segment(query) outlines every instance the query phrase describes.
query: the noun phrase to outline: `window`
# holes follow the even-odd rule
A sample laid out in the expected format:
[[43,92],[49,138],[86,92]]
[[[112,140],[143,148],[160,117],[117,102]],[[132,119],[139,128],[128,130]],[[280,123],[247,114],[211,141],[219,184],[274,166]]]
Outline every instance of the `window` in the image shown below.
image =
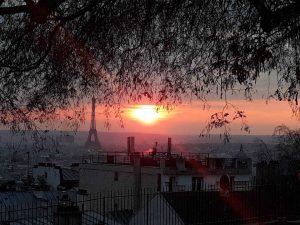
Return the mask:
[[175,177],[169,177],[169,192],[172,192],[173,190],[173,186],[175,183]]
[[237,168],[240,169],[247,169],[248,168],[248,164],[247,160],[238,160],[237,163]]
[[201,190],[202,184],[203,182],[203,178],[201,177],[192,177],[192,191],[196,191]]
[[215,159],[215,165],[216,169],[223,169],[223,159]]
[[116,172],[114,174],[114,181],[118,181],[119,179],[119,174],[120,173]]
[[45,178],[47,178],[47,172],[45,172],[44,175]]

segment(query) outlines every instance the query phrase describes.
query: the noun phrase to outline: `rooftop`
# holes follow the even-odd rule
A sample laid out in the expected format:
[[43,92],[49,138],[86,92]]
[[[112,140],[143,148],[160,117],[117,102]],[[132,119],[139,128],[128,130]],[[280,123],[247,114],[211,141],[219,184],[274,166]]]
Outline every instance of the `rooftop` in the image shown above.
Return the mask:
[[136,158],[140,159],[140,166],[144,168],[146,167],[150,168],[163,168],[166,174],[169,173],[171,174],[175,172],[182,174],[190,174],[196,171],[202,170],[209,174],[249,174],[251,173],[251,164],[249,161],[252,159],[248,157],[243,152],[239,152],[238,157],[234,154],[223,154],[219,155],[206,153],[189,153],[169,154],[165,152],[149,152],[145,153],[135,152],[132,155],[125,152],[99,152],[97,153],[83,158],[81,167],[83,168],[88,166],[97,165],[101,166],[106,165],[133,166]]

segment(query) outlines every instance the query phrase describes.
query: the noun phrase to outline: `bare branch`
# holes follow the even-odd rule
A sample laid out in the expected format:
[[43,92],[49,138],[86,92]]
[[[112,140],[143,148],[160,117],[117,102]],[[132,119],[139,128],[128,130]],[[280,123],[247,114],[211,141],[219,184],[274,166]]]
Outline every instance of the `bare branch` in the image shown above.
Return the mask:
[[[1,57],[0,70],[0,109],[7,110],[18,109],[35,113],[23,115],[27,120],[29,115],[37,120],[42,118],[33,116],[43,111],[43,116],[58,109],[65,109],[95,92],[100,102],[108,107],[127,102],[134,103],[146,99],[153,103],[168,107],[195,99],[205,100],[208,95],[219,96],[222,100],[228,94],[240,94],[250,100],[261,75],[275,71],[278,75],[278,89],[272,97],[281,100],[298,101],[299,83],[294,57],[300,54],[298,46],[290,43],[299,43],[299,27],[300,21],[297,1],[277,0],[276,7],[270,7],[274,1],[251,0],[231,1],[216,0],[186,1],[188,0],[168,1],[92,0],[88,1],[42,0],[38,1],[26,0],[26,5],[22,6],[0,7],[0,13],[8,13],[1,20],[0,53]],[[236,119],[244,119],[244,111],[232,109],[229,117],[227,108],[212,118],[213,128],[225,125]],[[267,21],[265,31],[261,29],[263,21]],[[249,126],[241,125],[245,132],[249,132]],[[8,113],[2,122],[11,121]],[[272,32],[265,32],[269,26]],[[279,20],[274,19],[278,15]],[[12,117],[17,116],[15,112]]]
[[[1,7],[0,10],[0,15],[9,15],[23,13],[29,13],[32,19],[36,22],[41,23],[45,23],[45,22],[47,18],[52,12],[58,8],[60,4],[61,4],[66,1],[64,0],[41,0],[37,3],[31,0],[25,0],[26,4],[26,5],[15,6],[7,7]],[[0,7],[3,2],[4,1],[0,2]]]
[[0,7],[0,15],[9,15],[23,13],[28,13],[28,7],[25,5],[21,5],[21,6],[5,7]]
[[299,17],[300,13],[300,3],[299,1],[294,3],[289,4],[289,5],[277,10],[277,11],[273,12],[269,9],[267,8],[265,4],[265,0],[249,0],[255,7],[261,17],[261,27],[265,32],[269,32],[280,25],[281,24],[283,25],[287,23],[290,23],[292,19]]

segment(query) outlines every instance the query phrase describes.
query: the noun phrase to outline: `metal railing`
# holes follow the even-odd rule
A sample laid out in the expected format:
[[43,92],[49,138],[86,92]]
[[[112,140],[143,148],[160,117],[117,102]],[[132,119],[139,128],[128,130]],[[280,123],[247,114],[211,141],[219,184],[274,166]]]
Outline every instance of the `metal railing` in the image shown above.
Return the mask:
[[100,163],[121,164],[130,164],[132,160],[132,156],[137,155],[142,158],[146,158],[155,160],[159,162],[160,159],[170,159],[170,158],[174,159],[183,158],[187,161],[194,160],[201,164],[203,166],[207,166],[209,155],[208,153],[182,153],[184,152],[169,155],[167,152],[156,152],[154,156],[151,152],[149,153],[139,152],[135,152],[130,155],[129,155],[125,152],[116,151],[114,152],[106,152],[100,151],[102,152],[93,153],[88,155],[82,156],[82,163]]
[[118,225],[122,224],[133,225],[168,225],[187,224],[191,225],[204,224],[236,224],[259,223],[276,221],[279,219],[288,221],[300,219],[300,185],[292,186],[287,184],[275,185],[257,185],[249,183],[245,184],[241,183],[238,190],[226,191],[221,191],[218,187],[210,185],[208,186],[204,185],[198,191],[182,191],[172,192],[164,191],[158,192],[152,189],[136,190],[124,190],[99,193],[93,193],[79,192],[72,197],[65,197],[55,200],[47,201],[47,199],[33,199],[33,201],[22,204],[14,204],[11,200],[7,203],[0,202],[0,225],[69,225],[100,225],[105,224],[110,225]]

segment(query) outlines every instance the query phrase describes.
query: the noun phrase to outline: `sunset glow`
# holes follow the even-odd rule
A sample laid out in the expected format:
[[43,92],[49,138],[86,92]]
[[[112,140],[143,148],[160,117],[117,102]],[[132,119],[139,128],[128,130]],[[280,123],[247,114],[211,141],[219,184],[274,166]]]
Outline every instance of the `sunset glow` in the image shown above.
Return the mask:
[[[206,125],[211,115],[216,112],[222,110],[224,106],[224,102],[211,100],[209,103],[209,107],[204,110],[201,102],[197,102],[195,101],[191,104],[180,105],[170,111],[159,107],[158,113],[155,105],[146,104],[140,105],[127,105],[122,109],[123,123],[124,127],[120,126],[119,118],[111,116],[109,118],[111,123],[110,132],[132,132],[145,133],[176,134],[198,135]],[[237,106],[239,110],[244,110],[247,117],[246,118],[251,130],[250,135],[272,135],[275,127],[281,124],[286,124],[290,129],[295,129],[299,128],[299,120],[292,116],[292,112],[288,102],[282,102],[272,101],[267,104],[265,100],[260,99],[250,102],[244,100],[236,99],[230,101],[231,104]],[[107,131],[107,129],[104,125],[106,120],[105,116],[105,107],[97,106],[96,114],[97,128],[102,131]],[[234,134],[249,135],[241,130],[241,122],[238,118],[230,124],[231,134]],[[80,130],[85,131],[89,129],[89,123],[86,123],[81,126]],[[221,128],[212,130],[212,134],[220,134],[223,130]],[[232,108],[228,111],[230,119],[234,115]],[[91,105],[87,105],[87,109],[91,107]],[[87,112],[87,116],[91,114],[91,112]]]
[[166,116],[166,112],[165,111],[161,109],[157,109],[157,107],[153,105],[138,105],[136,106],[135,106],[129,110],[129,116],[133,119],[138,121],[144,124],[148,124],[148,125],[156,123],[158,120],[163,118]]

